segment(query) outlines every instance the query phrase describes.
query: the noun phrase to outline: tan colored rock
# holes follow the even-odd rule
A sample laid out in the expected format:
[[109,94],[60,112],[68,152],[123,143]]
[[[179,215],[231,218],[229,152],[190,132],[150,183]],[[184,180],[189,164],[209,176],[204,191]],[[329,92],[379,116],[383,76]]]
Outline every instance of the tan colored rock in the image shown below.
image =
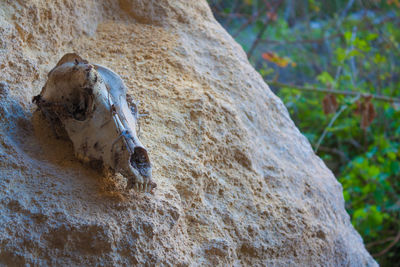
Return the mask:
[[[294,125],[281,101],[271,92],[258,73],[250,66],[243,51],[215,20],[205,1],[139,0],[101,1],[89,0],[21,1],[4,0],[0,6],[0,193],[0,263],[11,266],[31,265],[70,266],[192,265],[304,266],[377,266],[365,249],[360,237],[354,229],[344,208],[341,186],[324,164],[313,152],[307,140]],[[38,94],[45,82],[47,73],[64,53],[74,52],[91,61],[112,69],[122,77],[131,96],[141,100],[139,111],[150,114],[141,119],[140,139],[147,146],[153,165],[153,178],[158,184],[154,194],[126,194],[121,177],[105,177],[75,159],[71,142],[56,139],[45,121],[30,103],[31,97]]]

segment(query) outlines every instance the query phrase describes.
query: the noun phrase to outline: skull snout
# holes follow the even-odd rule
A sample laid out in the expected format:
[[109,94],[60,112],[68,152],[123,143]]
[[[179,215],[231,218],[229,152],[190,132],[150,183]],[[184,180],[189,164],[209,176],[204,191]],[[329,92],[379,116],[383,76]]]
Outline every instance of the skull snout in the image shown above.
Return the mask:
[[130,179],[129,183],[131,188],[135,188],[136,190],[141,191],[150,192],[157,185],[152,181],[151,176],[151,164],[148,155],[147,150],[142,147],[134,147],[134,153],[130,157],[130,164],[133,170],[134,175],[133,179]]
[[151,167],[149,158],[147,152],[144,148],[140,147],[135,147],[134,149],[134,153],[132,154],[130,158],[130,162],[132,166],[133,167],[139,171],[140,175],[144,176],[146,177],[151,176]]

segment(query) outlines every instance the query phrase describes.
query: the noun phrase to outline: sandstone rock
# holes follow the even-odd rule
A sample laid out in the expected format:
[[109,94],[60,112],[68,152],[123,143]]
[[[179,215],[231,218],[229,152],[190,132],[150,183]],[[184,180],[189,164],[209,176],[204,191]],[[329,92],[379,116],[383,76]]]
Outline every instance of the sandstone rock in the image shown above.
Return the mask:
[[[64,266],[199,265],[300,266],[377,266],[375,262],[365,249],[362,240],[351,224],[345,209],[340,185],[292,122],[282,102],[271,92],[258,73],[250,66],[243,51],[215,20],[205,0],[197,1],[92,0],[18,1],[5,0],[0,7],[0,69],[1,93],[0,112],[0,263],[5,265]],[[123,78],[131,96],[141,100],[139,111],[150,114],[141,119],[140,139],[148,146],[154,167],[153,174],[158,186],[153,195],[125,193],[121,177],[105,177],[76,160],[70,142],[56,139],[51,132],[50,127],[30,103],[31,97],[39,93],[46,79],[46,74],[66,52],[76,52],[91,61],[109,67]]]

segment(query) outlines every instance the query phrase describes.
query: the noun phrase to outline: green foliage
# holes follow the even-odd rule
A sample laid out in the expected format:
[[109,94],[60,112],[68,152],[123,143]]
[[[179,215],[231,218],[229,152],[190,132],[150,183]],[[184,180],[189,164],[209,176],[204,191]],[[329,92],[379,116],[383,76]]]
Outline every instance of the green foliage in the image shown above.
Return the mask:
[[[400,0],[376,1],[352,1],[353,5],[348,6],[349,1],[325,1],[303,0],[301,1],[288,1],[276,11],[278,17],[270,22],[250,60],[266,80],[277,79],[284,83],[312,85],[322,88],[382,95],[393,97],[400,97],[400,21]],[[306,92],[291,88],[274,88],[286,105],[295,123],[315,147],[323,132],[327,132],[317,152],[332,170],[343,186],[346,208],[351,216],[353,225],[359,231],[372,254],[377,254],[387,247],[400,229],[400,104],[361,98],[355,103],[354,96],[340,95],[335,98],[339,105],[343,110],[329,128],[327,127],[336,114],[325,114],[323,110],[324,95],[313,92]],[[263,1],[216,1],[210,1],[217,17],[231,33],[237,33],[236,40],[247,50],[254,42],[258,32],[262,30],[265,15],[257,17],[255,12],[263,8]],[[400,242],[376,259],[384,266],[400,260]],[[222,14],[218,14],[217,4],[230,7],[228,13],[242,13],[235,19],[228,19]],[[251,17],[256,18],[247,28],[239,29]],[[376,118],[366,111],[366,106],[376,112]],[[280,1],[267,1],[273,4]]]
[[[357,104],[350,105],[327,131],[328,133],[322,144],[323,149],[318,153],[332,169],[343,186],[346,207],[352,218],[352,223],[362,235],[366,243],[394,236],[399,231],[400,219],[400,166],[399,162],[400,154],[400,107],[393,103],[373,101],[378,116],[366,130],[360,127],[360,116],[355,114]],[[321,73],[315,75],[313,83],[325,88],[382,94],[389,96],[399,96],[398,86],[399,82],[395,74],[400,72],[399,59],[399,53],[384,47],[392,46],[396,39],[391,40],[388,36],[394,36],[390,33],[376,28],[374,33],[369,30],[362,30],[364,21],[360,21],[357,25],[359,29],[355,38],[353,29],[344,30],[343,38],[329,44],[331,50],[335,51],[332,57]],[[277,93],[286,104],[296,124],[314,145],[333,115],[325,115],[322,111],[321,96],[310,93],[300,93],[295,90],[287,90],[283,89]],[[398,258],[400,248],[400,244],[396,244],[385,256],[379,259],[381,264],[385,265]],[[370,247],[371,253],[378,253],[390,243],[385,243]],[[340,105],[346,104],[346,97],[339,100]],[[336,72],[336,76],[329,74]],[[387,29],[393,30],[391,26]],[[355,24],[354,20],[351,26]]]

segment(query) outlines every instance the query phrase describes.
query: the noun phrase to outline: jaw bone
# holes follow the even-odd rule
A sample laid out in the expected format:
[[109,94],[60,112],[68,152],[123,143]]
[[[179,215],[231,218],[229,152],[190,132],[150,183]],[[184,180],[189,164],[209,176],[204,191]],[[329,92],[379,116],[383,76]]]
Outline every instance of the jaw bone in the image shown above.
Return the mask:
[[52,125],[56,133],[65,131],[73,143],[75,154],[80,160],[118,172],[128,179],[127,187],[140,191],[150,192],[157,184],[152,180],[151,165],[147,152],[137,137],[136,128],[138,116],[136,106],[133,112],[129,107],[126,100],[126,88],[121,78],[115,73],[109,69],[100,65],[90,64],[79,56],[73,53],[64,55],[56,66],[49,72],[47,81],[40,94],[34,97],[33,101]]

